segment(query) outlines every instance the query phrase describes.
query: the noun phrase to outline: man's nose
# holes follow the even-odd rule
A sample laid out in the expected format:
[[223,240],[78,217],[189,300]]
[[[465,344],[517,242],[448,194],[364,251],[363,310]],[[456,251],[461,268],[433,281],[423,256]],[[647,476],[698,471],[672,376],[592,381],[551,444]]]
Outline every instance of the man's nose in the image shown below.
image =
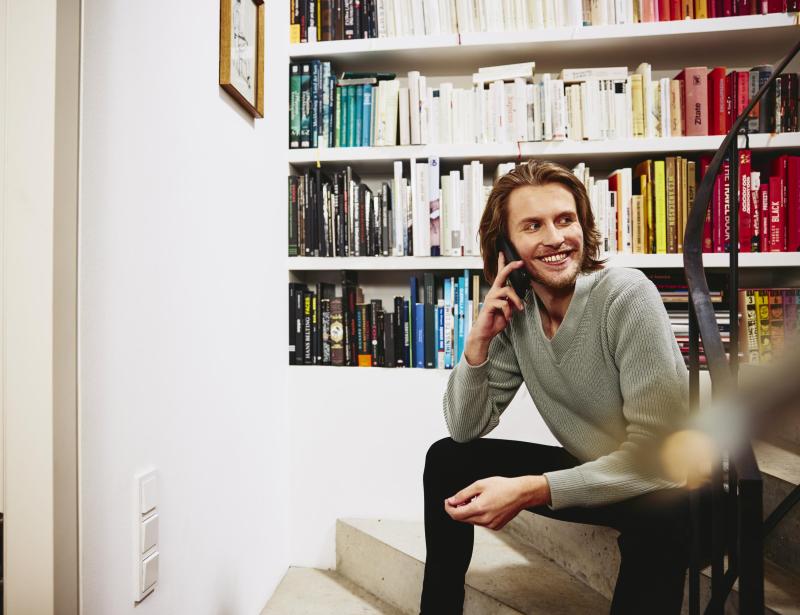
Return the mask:
[[545,227],[544,243],[549,246],[560,246],[564,240],[564,234],[555,224],[547,224]]

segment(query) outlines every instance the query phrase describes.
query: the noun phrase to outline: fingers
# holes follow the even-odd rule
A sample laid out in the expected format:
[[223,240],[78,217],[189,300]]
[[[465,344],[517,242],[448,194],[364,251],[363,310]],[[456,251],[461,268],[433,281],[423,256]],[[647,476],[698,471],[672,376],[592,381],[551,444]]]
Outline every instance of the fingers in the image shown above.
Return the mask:
[[475,497],[481,493],[482,487],[479,480],[466,487],[446,500],[451,506],[461,506],[466,504],[472,500]]
[[516,260],[506,264],[505,259],[501,251],[498,255],[498,272],[492,287],[499,289],[505,287],[510,273],[514,270],[524,266],[524,261],[520,260]]

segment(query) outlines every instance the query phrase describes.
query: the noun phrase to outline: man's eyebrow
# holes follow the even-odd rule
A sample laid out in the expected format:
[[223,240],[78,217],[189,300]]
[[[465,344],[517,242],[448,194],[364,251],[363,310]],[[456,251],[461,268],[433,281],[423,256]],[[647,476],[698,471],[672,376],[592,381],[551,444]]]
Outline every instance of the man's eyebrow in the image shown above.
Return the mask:
[[[518,226],[526,224],[532,222],[537,222],[541,220],[542,216],[528,216],[518,221]],[[564,210],[554,215],[555,218],[560,218],[566,216],[577,217],[577,213],[572,210]]]

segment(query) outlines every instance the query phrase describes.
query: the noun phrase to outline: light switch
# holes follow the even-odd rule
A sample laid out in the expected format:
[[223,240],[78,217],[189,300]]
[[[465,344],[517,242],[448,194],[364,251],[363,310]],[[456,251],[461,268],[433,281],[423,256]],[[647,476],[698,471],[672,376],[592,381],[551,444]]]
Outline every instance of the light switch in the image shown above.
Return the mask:
[[141,562],[141,581],[140,590],[142,594],[148,591],[158,581],[159,561],[159,554],[157,551]]
[[141,526],[141,554],[145,554],[158,544],[159,515],[156,513],[142,521]]
[[139,476],[140,508],[140,514],[144,515],[156,508],[158,496],[157,483],[155,470]]

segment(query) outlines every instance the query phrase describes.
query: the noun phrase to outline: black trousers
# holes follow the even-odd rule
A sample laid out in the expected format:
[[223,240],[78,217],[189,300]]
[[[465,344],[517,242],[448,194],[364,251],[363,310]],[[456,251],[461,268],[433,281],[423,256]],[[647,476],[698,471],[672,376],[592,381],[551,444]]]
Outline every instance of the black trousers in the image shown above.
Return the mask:
[[[474,533],[472,524],[453,520],[444,510],[444,500],[477,480],[493,476],[515,477],[574,467],[581,463],[562,448],[509,440],[479,439],[462,445],[447,437],[433,444],[427,454],[424,475],[425,532],[427,552],[421,603],[421,615],[453,615],[462,613],[465,575],[471,559]],[[611,527],[621,532],[618,540],[621,562],[611,607],[612,615],[680,614],[683,599],[685,574],[689,562],[691,522],[688,493],[680,488],[651,492],[623,502],[595,508],[571,508],[554,511],[545,506],[531,509],[534,513],[566,521]]]

